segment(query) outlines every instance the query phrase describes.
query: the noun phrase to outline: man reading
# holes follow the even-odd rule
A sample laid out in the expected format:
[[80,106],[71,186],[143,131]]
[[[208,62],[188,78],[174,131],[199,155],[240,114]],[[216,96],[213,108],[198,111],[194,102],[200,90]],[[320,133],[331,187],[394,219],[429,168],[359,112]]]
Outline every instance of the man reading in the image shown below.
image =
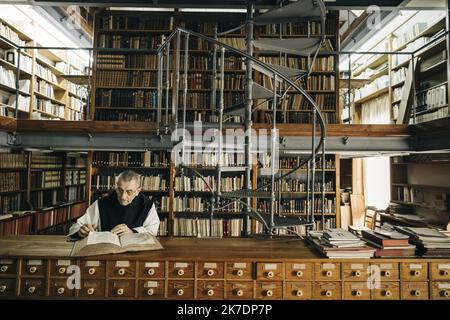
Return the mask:
[[140,193],[141,189],[141,176],[132,170],[126,170],[117,176],[115,192],[103,198],[98,199],[87,209],[85,214],[79,218],[71,227],[69,231],[69,237],[79,237],[84,238],[92,231],[110,231],[120,236],[132,233],[143,233],[147,232],[155,236],[157,235],[160,221],[153,201],[148,197]]

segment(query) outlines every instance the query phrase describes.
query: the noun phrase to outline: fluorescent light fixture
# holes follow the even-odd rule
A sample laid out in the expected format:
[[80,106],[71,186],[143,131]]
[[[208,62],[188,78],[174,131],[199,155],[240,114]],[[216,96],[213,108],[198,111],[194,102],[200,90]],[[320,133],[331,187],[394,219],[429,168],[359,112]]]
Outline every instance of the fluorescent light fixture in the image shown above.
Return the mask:
[[178,11],[183,12],[210,12],[229,13],[245,13],[247,12],[246,9],[230,9],[210,8],[182,8]]
[[150,7],[110,7],[109,10],[114,11],[145,11],[154,12],[161,11],[168,12],[172,12],[175,10],[172,8],[162,8],[156,7],[158,8]]

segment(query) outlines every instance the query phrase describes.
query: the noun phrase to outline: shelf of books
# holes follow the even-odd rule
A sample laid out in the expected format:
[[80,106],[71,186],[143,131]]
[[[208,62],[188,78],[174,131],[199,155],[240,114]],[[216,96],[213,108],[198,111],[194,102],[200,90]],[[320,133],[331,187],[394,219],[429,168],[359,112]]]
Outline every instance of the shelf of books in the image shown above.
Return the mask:
[[[65,120],[83,120],[83,111],[82,96],[73,88],[74,84],[63,79],[63,75],[75,69],[74,65],[53,51],[45,49],[20,49],[20,58],[18,58],[18,47],[31,46],[39,46],[35,41],[4,20],[0,20],[0,116],[15,117],[15,110],[17,104],[17,118],[22,119]],[[83,66],[76,73],[82,73]],[[18,65],[21,70],[16,70]],[[65,51],[62,55],[68,55]]]
[[58,232],[63,235],[67,230],[69,224],[76,218],[83,214],[86,208],[86,200],[85,186],[83,182],[86,178],[86,157],[80,157],[75,160],[71,157],[64,154],[48,154],[26,151],[13,150],[0,153],[1,162],[0,173],[0,236],[20,234],[51,233]]
[[163,236],[168,235],[168,226],[167,226],[170,208],[170,185],[172,169],[170,162],[170,154],[165,152],[154,152],[150,151],[140,152],[93,152],[92,165],[91,194],[91,203],[100,197],[107,195],[115,190],[116,184],[116,177],[123,171],[129,169],[139,173],[142,177],[141,185],[143,194],[150,197],[155,202],[160,221],[160,226],[159,235]]
[[448,215],[450,212],[450,201],[449,164],[448,166],[449,156],[446,154],[420,154],[422,155],[397,156],[391,158],[391,198],[390,213],[398,218],[420,223],[432,225],[441,228],[445,229],[448,223]]
[[[314,230],[322,230],[322,174],[321,167],[322,163],[319,158],[315,165],[314,184],[314,201],[312,204],[310,199],[307,203],[308,189],[308,167],[306,163],[298,170],[289,176],[278,181],[275,185],[276,200],[274,204],[274,214],[281,216],[290,216],[301,217],[305,219],[314,212],[315,221]],[[324,228],[336,228],[340,227],[340,201],[339,156],[335,155],[326,155],[324,172],[325,176],[324,191],[325,198],[323,207],[325,220]],[[278,168],[276,172],[276,177],[285,174],[298,166],[304,160],[304,156],[281,155],[280,153]],[[270,159],[266,157],[261,157],[260,161],[264,166],[258,170],[258,187],[263,187],[262,191],[270,191],[271,173],[267,169],[270,165]],[[271,201],[266,199],[258,199],[257,206],[260,212],[269,214],[271,209]],[[299,234],[306,235],[305,227],[301,226],[293,228],[293,231]],[[264,232],[262,224],[257,223],[256,233]],[[293,235],[289,231],[279,230],[278,232],[288,235]],[[310,184],[314,180],[311,175]]]
[[[96,29],[95,45],[102,50],[96,55],[93,103],[95,104],[95,119],[110,121],[156,121],[156,95],[157,57],[154,53],[122,52],[118,49],[156,49],[163,39],[161,35],[168,34],[177,25],[214,38],[215,27],[220,33],[245,23],[245,13],[163,12],[149,14],[121,11],[105,11],[100,15]],[[216,121],[216,108],[218,104],[211,100],[214,81],[218,81],[212,71],[212,57],[213,47],[208,43],[195,38],[189,38],[187,113],[187,120]],[[339,84],[336,74],[338,58],[322,51],[312,67],[313,72],[303,85],[318,103],[323,111],[326,119],[330,123],[339,123],[337,97],[335,92]],[[233,54],[226,54],[225,60],[224,99],[225,108],[244,101],[245,64],[242,59]],[[287,96],[280,105],[277,120],[281,123],[310,123],[312,110],[300,94],[288,92]],[[255,27],[255,38],[279,36],[291,37],[296,36],[315,37],[319,32],[317,24],[300,24],[285,24],[281,30],[277,26]],[[309,67],[307,59],[292,55],[288,55],[280,59],[278,54],[257,51],[257,57],[266,62],[304,69]],[[329,13],[326,26],[327,40],[323,51],[331,51],[338,48],[337,33],[337,17],[335,13]],[[234,32],[218,37],[220,41],[245,51],[245,29],[241,28]],[[270,122],[271,113],[266,101],[255,101],[254,122]],[[255,81],[270,89],[270,79],[255,71],[254,75]],[[239,116],[232,116],[226,121],[242,121]],[[182,99],[179,99],[180,116]],[[182,58],[181,69],[185,66]],[[146,34],[145,40],[142,33]]]

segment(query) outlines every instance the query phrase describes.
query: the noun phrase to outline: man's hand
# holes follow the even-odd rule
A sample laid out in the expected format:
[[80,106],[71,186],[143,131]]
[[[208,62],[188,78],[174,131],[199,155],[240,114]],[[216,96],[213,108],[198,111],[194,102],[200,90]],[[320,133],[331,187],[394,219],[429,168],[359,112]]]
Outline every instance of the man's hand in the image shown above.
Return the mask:
[[120,224],[116,226],[110,231],[113,233],[118,234],[116,235],[120,236],[133,233],[134,232],[130,229],[128,227],[126,224]]
[[85,224],[79,229],[78,234],[79,236],[84,238],[84,237],[88,236],[89,232],[93,231],[97,228],[97,224]]

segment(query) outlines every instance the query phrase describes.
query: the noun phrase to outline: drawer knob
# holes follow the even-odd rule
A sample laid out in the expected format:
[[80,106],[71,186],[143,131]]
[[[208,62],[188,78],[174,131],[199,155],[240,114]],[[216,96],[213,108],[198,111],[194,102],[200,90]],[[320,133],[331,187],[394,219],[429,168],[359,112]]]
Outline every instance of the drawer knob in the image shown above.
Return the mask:
[[240,269],[241,270],[237,270],[236,273],[237,276],[242,277],[244,275],[244,271]]
[[150,296],[154,295],[154,290],[155,289],[151,288],[147,290],[147,295]]
[[120,288],[118,289],[117,289],[116,293],[118,293],[116,294],[120,296],[124,294],[124,289]]
[[28,288],[28,291],[30,294],[34,294],[36,290],[36,287],[34,286],[32,286]]
[[37,269],[37,267],[35,266],[33,266],[29,268],[29,272],[33,274],[34,273],[36,273]]
[[5,286],[7,285],[4,285],[0,286],[0,293],[2,293],[6,292],[7,287]]
[[420,274],[420,271],[416,270],[414,271],[413,272],[412,270],[411,275],[416,276],[414,277],[420,276],[421,272]]
[[325,290],[325,296],[330,297],[332,296],[332,291],[331,290],[327,290],[326,292]]
[[94,275],[96,273],[96,269],[94,268],[89,268],[88,272],[89,274],[90,275]]
[[89,295],[93,295],[95,291],[95,289],[93,288],[88,288],[87,293]]
[[450,297],[450,291],[448,290],[443,290],[445,291],[441,291],[441,295],[445,297]]
[[64,274],[66,272],[66,268],[62,267],[61,266],[58,270],[59,274]]
[[333,275],[332,271],[327,271],[324,273],[326,277],[331,277]]
[[359,297],[363,296],[362,295],[362,292],[359,290],[355,290],[357,291],[353,291],[353,295]]
[[299,297],[303,296],[303,291],[301,290],[297,290],[295,293],[296,296]]
[[4,265],[2,267],[1,265],[0,271],[4,273],[5,272],[8,270],[8,266]]
[[386,290],[385,292],[384,290],[384,296],[389,297],[393,294],[392,293],[390,290]]
[[384,271],[383,274],[385,277],[390,277],[391,275],[391,271]]
[[412,296],[416,296],[417,297],[421,296],[421,291],[419,290],[412,290],[411,293]]
[[303,273],[303,272],[299,270],[295,272],[297,273],[295,275],[298,277],[302,277]]
[[178,269],[177,273],[179,277],[180,276],[183,276],[185,273],[184,269]]
[[361,271],[357,270],[359,271],[355,271],[354,274],[355,277],[361,277]]
[[148,269],[147,273],[149,273],[147,274],[151,276],[155,275],[156,272],[155,269],[151,268],[149,269]]
[[273,291],[271,290],[267,290],[265,293],[265,295],[269,297],[273,296]]
[[449,276],[450,272],[447,270],[442,270],[441,273],[442,276]]
[[274,277],[274,272],[272,271],[270,271],[266,273],[266,275],[269,279],[270,278]]
[[123,275],[125,274],[126,270],[123,268],[121,268],[118,270],[118,274],[122,276]]
[[65,288],[61,287],[57,289],[57,293],[60,295],[63,295],[65,291]]
[[214,290],[211,289],[207,291],[207,295],[209,296],[213,296],[214,294]]
[[240,297],[243,296],[244,293],[242,289],[239,289],[235,291],[235,294]]
[[184,290],[182,289],[178,289],[177,291],[177,295],[180,296],[182,296],[184,294]]
[[211,277],[212,276],[216,273],[215,272],[213,269],[209,269],[207,272],[207,275]]

